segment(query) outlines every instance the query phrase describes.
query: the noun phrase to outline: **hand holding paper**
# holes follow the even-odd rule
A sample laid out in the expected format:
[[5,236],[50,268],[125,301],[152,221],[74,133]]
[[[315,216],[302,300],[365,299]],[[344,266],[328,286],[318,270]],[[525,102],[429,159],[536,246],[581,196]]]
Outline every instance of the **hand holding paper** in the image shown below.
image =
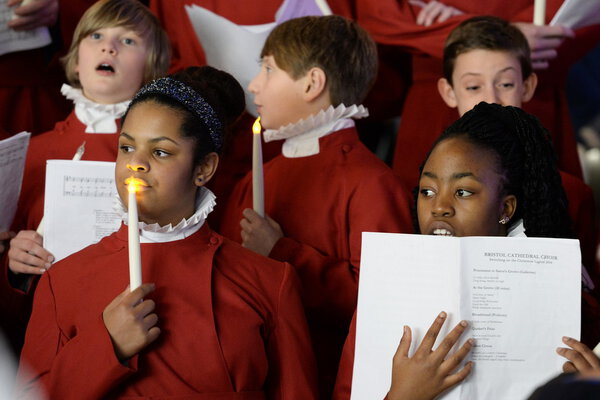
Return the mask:
[[14,273],[20,273],[36,275],[41,275],[49,268],[54,260],[54,256],[42,246],[42,237],[32,230],[20,231],[10,243],[10,247],[8,252],[9,266],[10,270]]
[[446,312],[441,312],[429,329],[422,342],[413,356],[409,358],[409,353],[412,336],[411,327],[405,326],[402,338],[393,359],[392,376],[392,382],[390,390],[387,396],[387,400],[428,400],[436,397],[441,393],[465,379],[473,368],[473,363],[469,362],[457,372],[454,372],[472,348],[473,340],[467,340],[456,353],[451,357],[446,358],[449,352],[457,342],[468,326],[467,321],[461,321],[444,339],[437,349],[433,350],[433,346],[446,319]]
[[563,337],[563,342],[571,348],[557,348],[557,353],[569,360],[563,365],[563,372],[582,372],[595,371],[600,372],[600,358],[589,348],[584,344],[570,337]]
[[15,17],[8,24],[9,27],[17,31],[23,31],[30,30],[42,27],[49,27],[54,25],[58,18],[58,13],[59,7],[58,0],[8,0],[7,5],[9,7],[17,6],[14,10]]
[[539,70],[549,68],[549,61],[555,59],[558,55],[557,50],[566,38],[575,38],[574,32],[570,28],[561,26],[539,26],[529,23],[518,22],[513,24],[523,33],[527,40],[531,51],[532,68]]

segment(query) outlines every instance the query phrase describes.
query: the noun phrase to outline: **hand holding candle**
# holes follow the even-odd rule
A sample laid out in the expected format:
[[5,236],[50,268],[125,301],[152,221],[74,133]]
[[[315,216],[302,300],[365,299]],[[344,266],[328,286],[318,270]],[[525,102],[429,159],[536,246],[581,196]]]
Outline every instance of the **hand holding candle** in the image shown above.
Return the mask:
[[263,168],[261,133],[260,117],[258,117],[252,127],[253,133],[253,163],[252,167],[253,191],[253,207],[254,211],[264,218],[264,191]]
[[142,282],[140,244],[138,222],[138,216],[136,195],[137,189],[137,185],[134,177],[128,179],[128,235],[129,257],[130,289],[131,292],[140,286]]

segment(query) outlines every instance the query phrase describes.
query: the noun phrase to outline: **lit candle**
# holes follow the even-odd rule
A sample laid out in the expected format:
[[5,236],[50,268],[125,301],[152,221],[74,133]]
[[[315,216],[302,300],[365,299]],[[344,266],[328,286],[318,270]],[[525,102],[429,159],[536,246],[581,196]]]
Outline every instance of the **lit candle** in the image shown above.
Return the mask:
[[[78,148],[73,158],[71,159],[74,161],[80,161],[85,151],[85,142],[86,144],[85,140]],[[42,215],[42,218],[36,230],[36,231],[39,235],[43,236],[44,226],[44,219]]]
[[128,184],[128,235],[129,257],[130,289],[132,291],[141,285],[142,281],[140,245],[138,222],[138,216],[136,196],[137,187],[134,178],[130,178]]
[[253,188],[253,208],[260,216],[264,217],[264,191],[263,168],[261,133],[260,117],[258,117],[252,127],[253,133],[253,164],[252,168]]
[[547,0],[535,0],[534,3],[534,14],[533,23],[536,25],[541,26],[545,24],[546,1]]

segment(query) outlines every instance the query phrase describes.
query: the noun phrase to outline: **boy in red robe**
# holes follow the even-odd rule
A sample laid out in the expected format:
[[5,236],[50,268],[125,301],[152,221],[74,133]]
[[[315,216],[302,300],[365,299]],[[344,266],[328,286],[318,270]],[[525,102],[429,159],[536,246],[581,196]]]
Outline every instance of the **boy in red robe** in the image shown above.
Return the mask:
[[52,265],[53,257],[42,245],[42,236],[35,231],[43,218],[46,160],[51,159],[72,159],[78,148],[85,143],[82,160],[114,161],[117,154],[118,132],[120,121],[132,97],[143,84],[165,74],[169,64],[169,47],[168,38],[156,19],[147,8],[136,0],[101,0],[88,9],[77,26],[70,49],[64,60],[66,74],[71,85],[63,84],[62,93],[74,103],[74,109],[66,119],[56,124],[54,129],[32,138],[28,150],[18,208],[11,229],[17,233],[1,262],[0,285],[0,324],[5,330],[16,353],[20,350],[35,288],[36,277]]
[[[425,2],[402,0],[381,0],[376,2],[368,0],[357,0],[355,7],[357,11],[356,20],[370,32],[378,43],[393,45],[413,54],[412,67],[413,79],[402,112],[401,122],[396,142],[393,170],[412,187],[416,185],[418,177],[418,167],[440,131],[455,120],[456,115],[446,107],[437,95],[437,83],[442,67],[442,54],[445,40],[450,32],[462,22],[477,15],[492,15],[511,21],[525,34],[533,52],[534,66],[539,73],[539,83],[536,96],[524,106],[525,110],[539,117],[543,124],[551,133],[561,169],[577,177],[582,175],[565,95],[565,83],[568,67],[579,58],[598,44],[600,25],[571,30],[561,26],[533,26],[533,1],[529,0],[475,2],[470,0],[458,0],[428,1],[427,4],[452,7],[453,11],[438,18],[425,20],[420,18]],[[547,0],[545,22],[548,23],[561,5],[564,0]]]
[[[438,92],[448,107],[456,108],[460,117],[481,101],[519,107],[531,100],[537,87],[537,75],[533,71],[529,47],[525,38],[517,28],[502,19],[494,17],[474,17],[462,23],[448,37],[444,51],[443,70],[444,76],[438,80]],[[595,208],[592,189],[580,179],[564,171],[560,171],[563,186],[569,202],[569,212],[574,224],[573,228],[581,244],[583,264],[587,267],[595,280],[599,278],[595,262],[597,238],[595,224]]]
[[318,362],[322,399],[330,396],[341,348],[356,303],[361,241],[363,231],[408,232],[412,231],[408,193],[388,167],[378,159],[360,142],[352,119],[367,116],[367,110],[360,105],[376,73],[376,52],[374,43],[367,33],[354,23],[340,16],[298,18],[285,22],[274,29],[263,46],[261,71],[249,85],[249,90],[254,94],[266,141],[283,140],[282,153],[264,165],[265,215],[264,219],[250,208],[252,199],[252,177],[249,173],[235,188],[225,211],[221,232],[252,250],[280,261],[290,262],[297,270],[303,285],[303,297]]

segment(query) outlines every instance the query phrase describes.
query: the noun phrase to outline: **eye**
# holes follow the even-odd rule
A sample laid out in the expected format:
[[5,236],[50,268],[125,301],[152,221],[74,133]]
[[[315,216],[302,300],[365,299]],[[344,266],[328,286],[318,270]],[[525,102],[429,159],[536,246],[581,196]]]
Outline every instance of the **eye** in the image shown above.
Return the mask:
[[122,153],[129,153],[134,151],[134,150],[133,146],[129,145],[120,145],[119,148]]
[[474,193],[464,189],[459,189],[456,191],[456,195],[459,197],[470,197]]
[[472,86],[467,86],[466,89],[468,91],[476,91],[480,89],[480,86],[476,85],[470,85]]
[[122,40],[123,44],[131,46],[131,45],[135,45],[136,43],[134,39],[129,38],[125,38]]
[[94,32],[90,34],[90,38],[96,40],[100,39],[102,36],[101,34],[97,32]]
[[421,196],[428,197],[433,197],[435,193],[433,190],[429,189],[421,189],[420,192]]
[[157,149],[153,151],[154,155],[158,157],[159,158],[163,158],[167,157],[172,154],[164,150],[160,149]]
[[500,83],[499,86],[504,89],[510,89],[514,87],[515,86],[513,82],[507,82],[503,83]]

